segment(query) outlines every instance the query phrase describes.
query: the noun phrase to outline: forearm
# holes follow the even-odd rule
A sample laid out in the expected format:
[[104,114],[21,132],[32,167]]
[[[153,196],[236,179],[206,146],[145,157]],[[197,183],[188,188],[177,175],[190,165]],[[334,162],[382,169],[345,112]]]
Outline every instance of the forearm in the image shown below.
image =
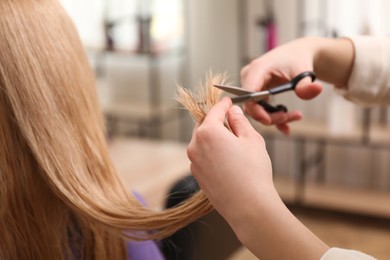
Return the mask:
[[338,87],[345,88],[347,87],[349,78],[353,67],[354,59],[354,48],[353,44],[349,39],[345,38],[334,39],[311,37],[305,39],[310,42],[310,44],[314,51],[314,57],[313,64],[314,70],[318,77],[320,79],[333,84]]
[[304,226],[300,221],[296,219],[283,203],[273,188],[272,190],[266,193],[260,194],[258,198],[251,201],[251,205],[248,205],[248,210],[241,211],[241,217],[237,216],[231,224],[241,242],[259,258],[264,259],[320,259],[323,254],[330,248]]

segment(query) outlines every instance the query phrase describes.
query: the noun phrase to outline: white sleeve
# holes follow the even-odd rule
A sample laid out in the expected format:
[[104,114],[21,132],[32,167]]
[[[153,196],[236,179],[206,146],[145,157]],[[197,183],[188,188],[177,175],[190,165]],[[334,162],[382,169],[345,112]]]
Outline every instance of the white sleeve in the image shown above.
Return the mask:
[[373,257],[358,251],[352,250],[343,249],[333,247],[335,248],[330,248],[321,258],[320,260],[375,260],[375,258]]
[[382,37],[361,36],[350,38],[354,45],[355,53],[354,65],[349,80],[347,90],[340,92],[347,99],[355,103],[367,105],[390,105],[390,37]]

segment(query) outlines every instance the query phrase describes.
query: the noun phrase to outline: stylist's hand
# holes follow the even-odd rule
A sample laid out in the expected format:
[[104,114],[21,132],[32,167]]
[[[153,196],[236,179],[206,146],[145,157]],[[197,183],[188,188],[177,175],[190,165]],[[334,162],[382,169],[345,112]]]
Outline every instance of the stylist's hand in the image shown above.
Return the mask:
[[[191,171],[215,208],[230,225],[241,242],[260,259],[319,259],[329,248],[295,218],[284,204],[278,195],[273,185],[271,163],[265,147],[264,140],[253,128],[239,107],[233,106],[229,98],[224,98],[211,109],[202,124],[194,129],[193,137],[188,148],[188,155],[191,161]],[[232,133],[223,125],[227,114]]]
[[[211,109],[202,123],[194,129],[193,136],[188,148],[188,156],[191,161],[191,171],[197,180],[199,184],[210,200],[213,205],[224,218],[232,225],[238,221],[242,222],[242,216],[247,211],[253,209],[253,205],[257,204],[273,195],[277,196],[272,181],[272,170],[270,160],[268,156],[263,138],[253,128],[238,106],[232,106],[231,99],[225,97]],[[228,121],[232,131],[231,132],[223,125],[228,115]]]
[[[313,71],[313,65],[317,50],[316,45],[316,39],[310,38],[302,38],[280,46],[274,49],[253,61],[241,70],[241,79],[243,87],[252,91],[257,91],[270,88],[288,81],[304,71]],[[263,107],[253,102],[249,102],[243,106],[245,111],[254,119],[266,125],[275,124],[282,133],[289,134],[289,129],[288,122],[302,119],[302,115],[299,111],[270,113],[266,112]],[[308,77],[300,81],[294,92],[302,99],[311,99],[315,97],[321,92],[322,88],[321,84],[317,82],[312,83],[310,77]]]

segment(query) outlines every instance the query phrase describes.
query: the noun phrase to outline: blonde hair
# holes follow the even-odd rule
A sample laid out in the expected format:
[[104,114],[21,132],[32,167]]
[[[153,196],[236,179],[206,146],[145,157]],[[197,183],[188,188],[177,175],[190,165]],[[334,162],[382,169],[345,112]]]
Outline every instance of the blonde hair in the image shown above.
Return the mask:
[[94,78],[75,28],[57,0],[0,0],[0,7],[0,190],[0,259],[68,259],[73,256],[74,246],[82,259],[122,259],[126,257],[125,244],[126,239],[140,240],[163,238],[211,211],[212,207],[201,190],[184,203],[175,208],[163,211],[152,211],[143,207],[123,185],[116,172],[107,152],[103,119],[97,101]]
[[213,86],[215,84],[226,84],[228,76],[226,73],[222,73],[214,75],[211,71],[207,74],[205,83],[200,82],[197,87],[195,92],[189,90],[183,87],[179,87],[178,90],[177,101],[183,105],[190,113],[192,117],[197,123],[201,123],[213,105],[217,103],[221,98],[221,90]]

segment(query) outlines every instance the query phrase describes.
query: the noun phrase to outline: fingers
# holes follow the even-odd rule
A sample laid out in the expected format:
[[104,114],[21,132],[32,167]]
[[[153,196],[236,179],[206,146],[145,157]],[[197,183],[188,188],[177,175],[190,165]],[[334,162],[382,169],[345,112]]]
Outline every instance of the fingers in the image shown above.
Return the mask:
[[[223,126],[226,119],[226,114],[228,117],[228,122],[231,129],[234,135],[238,136],[249,136],[256,132],[253,128],[249,121],[244,114],[241,108],[237,106],[233,106],[230,98],[225,97],[213,107],[210,110],[206,116],[201,126],[197,123],[193,130],[191,143],[196,142],[198,131],[200,127],[204,128],[204,127],[208,128],[218,126]],[[216,130],[218,128],[212,128]]]
[[266,125],[279,124],[286,123],[299,120],[302,119],[302,113],[298,111],[270,113],[269,113],[261,106],[256,103],[253,102],[251,103],[244,104],[244,111],[248,114],[254,119],[259,122]]
[[215,122],[223,124],[225,121],[226,116],[232,104],[231,98],[225,97],[219,102],[213,106],[207,114],[203,122],[203,124],[215,123]]
[[229,125],[232,131],[235,135],[239,137],[242,136],[251,136],[255,131],[249,121],[245,116],[241,108],[235,105],[234,104],[229,111],[228,115],[228,119]]
[[[254,102],[244,104],[244,111],[254,119],[265,125],[275,125],[284,134],[288,135],[290,131],[288,123],[302,119],[302,113],[295,111],[285,113],[281,112],[275,113],[268,113],[265,109]],[[292,76],[283,74],[282,72],[273,71],[269,71],[265,74],[261,72],[253,73],[256,71],[261,71],[258,65],[256,62],[252,62],[252,64],[243,68],[241,75],[245,77],[244,79],[247,89],[252,87],[252,90],[266,88],[278,85],[289,80],[298,74],[297,72],[292,72]],[[311,82],[311,78],[307,77],[300,81],[295,90],[298,97],[305,100],[314,98],[320,94],[322,90],[322,84],[318,82]],[[254,70],[254,68],[259,68],[259,69]]]
[[310,82],[310,79],[308,78],[306,79],[304,79],[300,82],[299,83],[295,89],[296,94],[302,99],[306,100],[311,99],[317,96],[321,93],[322,89],[322,84],[318,82]]
[[290,133],[290,128],[288,124],[286,123],[281,123],[283,124],[278,124],[276,125],[277,129],[283,133],[285,135],[289,135]]
[[261,90],[264,86],[268,78],[266,77],[267,75],[265,69],[261,70],[261,66],[258,65],[256,60],[250,64],[246,66],[241,70],[241,74],[240,74],[242,81],[242,86],[246,89],[252,91],[256,91]]
[[270,115],[272,123],[272,124],[276,124],[276,125],[290,122],[295,121],[302,119],[302,113],[298,111],[292,111],[290,112],[283,112],[273,113]]
[[[257,91],[262,89],[271,88],[278,85],[285,83],[304,71],[310,71],[314,68],[305,65],[306,69],[300,68],[301,69],[283,70],[274,69],[267,67],[267,63],[262,62],[258,58],[249,64],[244,67],[241,71],[241,75],[242,83],[243,87],[249,90],[253,91]],[[304,77],[298,84],[295,90],[296,94],[301,98],[305,100],[311,99],[317,96],[321,93],[322,89],[322,84],[318,82],[311,82],[311,77]]]
[[[224,125],[226,116],[229,110],[232,105],[232,102],[230,98],[227,97],[223,98],[223,99],[210,109],[205,118],[201,124],[197,123],[194,128],[192,134],[192,138],[188,147],[187,154],[190,159],[194,149],[191,148],[198,142],[197,137],[199,134],[200,128],[207,129],[216,129],[213,127],[218,126],[222,126]],[[210,131],[208,130],[206,132],[207,133]],[[203,136],[205,132],[203,131]]]
[[272,120],[270,114],[267,112],[266,112],[264,108],[255,102],[249,102],[244,104],[244,111],[257,121],[261,122],[261,123],[266,125],[270,125],[272,124]]

